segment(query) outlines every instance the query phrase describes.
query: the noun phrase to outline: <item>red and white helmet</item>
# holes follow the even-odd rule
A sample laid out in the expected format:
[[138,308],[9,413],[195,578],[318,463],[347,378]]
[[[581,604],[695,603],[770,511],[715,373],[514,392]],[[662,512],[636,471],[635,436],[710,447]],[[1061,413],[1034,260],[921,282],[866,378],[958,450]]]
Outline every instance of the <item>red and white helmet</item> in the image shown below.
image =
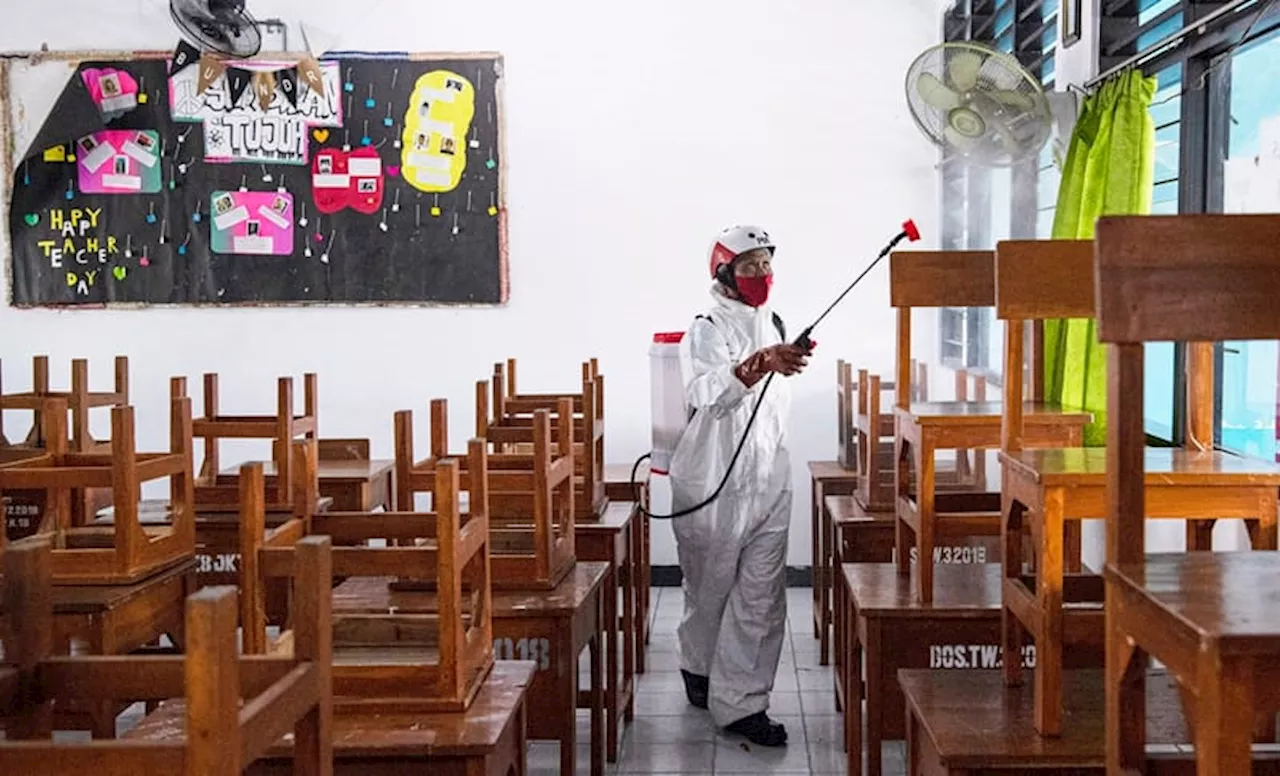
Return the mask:
[[743,225],[727,228],[719,235],[710,252],[710,273],[712,278],[716,278],[720,267],[731,263],[738,256],[749,251],[760,248],[768,249],[772,254],[777,249],[769,235],[762,227],[754,225]]

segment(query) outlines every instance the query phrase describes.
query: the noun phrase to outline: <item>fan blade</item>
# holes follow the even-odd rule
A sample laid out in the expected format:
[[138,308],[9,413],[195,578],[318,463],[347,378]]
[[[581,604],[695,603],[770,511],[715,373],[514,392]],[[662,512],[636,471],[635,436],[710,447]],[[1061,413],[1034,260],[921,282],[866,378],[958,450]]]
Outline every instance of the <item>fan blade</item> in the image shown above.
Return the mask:
[[917,81],[917,91],[925,103],[939,110],[948,111],[960,106],[962,102],[961,96],[949,88],[939,79],[931,73],[926,72],[921,74]]
[[967,153],[975,148],[979,145],[981,138],[970,138],[960,133],[948,125],[944,130],[944,137],[948,143],[963,153]]
[[974,51],[965,50],[952,53],[947,64],[947,70],[949,79],[954,88],[960,92],[965,92],[974,88],[977,84],[979,73],[985,60],[984,56]]
[[1024,111],[1032,111],[1035,107],[1035,102],[1031,96],[1023,92],[1014,90],[994,90],[988,93],[993,99],[1002,104],[1008,106],[1021,109]]

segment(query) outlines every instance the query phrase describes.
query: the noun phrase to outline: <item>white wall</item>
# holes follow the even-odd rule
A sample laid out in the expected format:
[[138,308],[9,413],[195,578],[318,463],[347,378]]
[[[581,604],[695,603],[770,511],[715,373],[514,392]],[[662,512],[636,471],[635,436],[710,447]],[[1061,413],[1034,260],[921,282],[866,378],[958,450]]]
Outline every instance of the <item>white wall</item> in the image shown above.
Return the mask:
[[[487,377],[495,360],[520,357],[522,383],[529,388],[572,387],[582,358],[598,355],[607,378],[608,460],[629,461],[648,448],[648,340],[653,331],[683,329],[708,300],[705,255],[711,239],[723,225],[748,220],[765,223],[779,242],[777,307],[796,330],[912,215],[920,222],[929,248],[937,221],[936,152],[911,125],[900,81],[914,55],[939,39],[940,18],[934,0],[813,0],[784,4],[763,0],[604,2],[492,0],[486,25],[458,25],[434,4],[396,0],[367,2],[251,0],[257,16],[307,20],[340,34],[339,49],[434,51],[497,50],[506,56],[506,102],[512,293],[505,309],[259,309],[48,312],[0,308],[0,351],[7,390],[25,387],[30,355],[49,353],[55,380],[66,380],[71,357],[89,357],[96,378],[110,380],[110,356],[130,355],[141,443],[153,449],[165,444],[167,377],[220,371],[225,411],[270,411],[276,375],[319,372],[322,435],[372,437],[375,455],[391,455],[392,411],[448,396],[456,447],[468,436],[473,381]],[[809,565],[809,492],[805,460],[835,456],[833,373],[837,356],[889,373],[893,358],[893,325],[883,267],[814,335],[822,344],[810,373],[796,379],[792,426],[796,493],[790,563]],[[0,26],[0,50],[169,49],[178,39],[162,0],[64,0],[61,13],[17,3]],[[654,563],[675,563],[667,528],[657,529]],[[919,355],[928,356],[937,334],[922,320]],[[583,95],[575,111],[567,92]]]

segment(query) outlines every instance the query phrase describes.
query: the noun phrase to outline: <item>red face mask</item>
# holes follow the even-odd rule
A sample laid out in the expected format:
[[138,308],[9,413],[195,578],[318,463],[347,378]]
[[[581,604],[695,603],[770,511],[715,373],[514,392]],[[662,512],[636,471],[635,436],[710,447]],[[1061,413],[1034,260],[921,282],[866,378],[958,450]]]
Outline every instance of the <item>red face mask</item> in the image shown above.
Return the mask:
[[773,276],[769,274],[764,276],[747,277],[739,276],[735,278],[738,293],[744,303],[752,307],[760,307],[767,302],[772,284]]

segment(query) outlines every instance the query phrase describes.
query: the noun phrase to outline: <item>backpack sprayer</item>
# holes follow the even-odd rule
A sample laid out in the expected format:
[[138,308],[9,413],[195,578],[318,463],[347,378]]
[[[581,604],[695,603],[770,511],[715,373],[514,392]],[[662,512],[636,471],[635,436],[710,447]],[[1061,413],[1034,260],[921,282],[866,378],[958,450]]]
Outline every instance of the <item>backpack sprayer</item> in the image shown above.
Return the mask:
[[[726,485],[757,417],[768,389],[776,373],[770,373],[762,386],[743,434],[721,480],[713,493],[701,503],[685,509],[665,515],[651,513],[642,506],[636,478],[640,465],[650,458],[651,453],[646,453],[636,460],[630,473],[630,483],[635,502],[646,516],[656,519],[674,519],[688,516],[710,505],[720,496]],[[885,257],[904,239],[914,242],[920,238],[920,234],[912,219],[903,223],[902,231],[891,240],[876,257],[823,312],[814,322],[805,328],[792,344],[806,351],[812,350],[811,335],[816,328],[870,272]]]

